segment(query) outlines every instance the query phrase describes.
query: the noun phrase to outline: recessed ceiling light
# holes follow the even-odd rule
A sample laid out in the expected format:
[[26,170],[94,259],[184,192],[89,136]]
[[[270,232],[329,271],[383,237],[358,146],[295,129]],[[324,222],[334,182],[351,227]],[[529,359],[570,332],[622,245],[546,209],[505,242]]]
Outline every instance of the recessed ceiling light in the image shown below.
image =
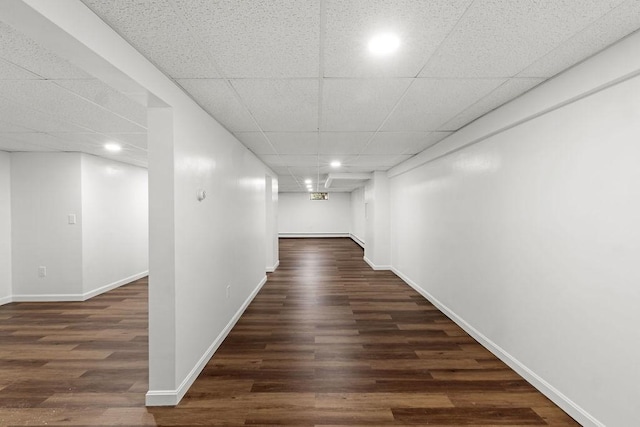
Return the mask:
[[331,167],[336,168],[340,167],[341,166],[341,162],[339,161],[332,161],[330,164]]
[[104,147],[107,151],[114,152],[118,152],[122,150],[122,146],[120,144],[114,143],[106,143],[105,145],[104,143]]
[[313,192],[313,189],[311,188],[306,189],[309,191],[307,192]]
[[312,180],[310,179],[305,179],[305,184],[311,184],[312,182]]
[[369,50],[372,54],[381,56],[390,54],[394,52],[399,48],[400,44],[400,39],[395,34],[391,33],[381,33],[371,38],[368,45]]

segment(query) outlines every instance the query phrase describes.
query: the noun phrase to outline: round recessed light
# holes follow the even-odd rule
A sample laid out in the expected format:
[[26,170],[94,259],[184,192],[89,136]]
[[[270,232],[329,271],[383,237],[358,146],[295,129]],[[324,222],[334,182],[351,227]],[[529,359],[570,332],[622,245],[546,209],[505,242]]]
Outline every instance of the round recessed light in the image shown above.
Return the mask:
[[381,33],[371,38],[368,45],[369,50],[372,54],[381,56],[390,54],[394,52],[399,48],[400,44],[400,39],[395,34],[391,33]]
[[313,192],[313,189],[311,188],[306,189],[309,191],[307,192]]
[[305,179],[305,184],[311,184],[312,182],[312,180],[310,179]]
[[120,144],[109,142],[111,143],[108,143],[104,144],[104,147],[107,151],[112,152],[118,152],[122,150],[122,146]]
[[341,166],[341,162],[339,161],[332,161],[330,164],[331,167],[336,168],[340,167]]

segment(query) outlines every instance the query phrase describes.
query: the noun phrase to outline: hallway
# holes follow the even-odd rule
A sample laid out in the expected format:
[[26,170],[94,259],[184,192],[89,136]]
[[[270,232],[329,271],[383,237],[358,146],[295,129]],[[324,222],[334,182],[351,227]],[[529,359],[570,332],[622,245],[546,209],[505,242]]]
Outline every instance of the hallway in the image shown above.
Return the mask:
[[362,249],[349,239],[280,239],[280,264],[177,408],[145,408],[146,374],[145,351],[146,296],[144,279],[82,303],[17,303],[0,308],[0,373],[0,425],[180,425],[402,425],[572,425],[576,423],[391,272],[371,270],[362,259]]

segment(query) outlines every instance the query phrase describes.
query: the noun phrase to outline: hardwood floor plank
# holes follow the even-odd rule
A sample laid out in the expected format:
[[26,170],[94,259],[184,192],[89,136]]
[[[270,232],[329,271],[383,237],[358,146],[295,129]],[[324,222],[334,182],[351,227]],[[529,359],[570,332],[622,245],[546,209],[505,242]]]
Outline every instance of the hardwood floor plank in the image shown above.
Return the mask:
[[390,271],[374,271],[362,260],[363,250],[349,239],[281,239],[280,244],[280,266],[269,279],[177,407],[144,408],[144,396],[148,388],[147,283],[146,278],[83,302],[63,303],[13,303],[0,307],[0,425],[163,426],[213,425],[390,426],[405,424],[437,426],[464,425],[550,425],[569,426],[578,424],[462,330]]

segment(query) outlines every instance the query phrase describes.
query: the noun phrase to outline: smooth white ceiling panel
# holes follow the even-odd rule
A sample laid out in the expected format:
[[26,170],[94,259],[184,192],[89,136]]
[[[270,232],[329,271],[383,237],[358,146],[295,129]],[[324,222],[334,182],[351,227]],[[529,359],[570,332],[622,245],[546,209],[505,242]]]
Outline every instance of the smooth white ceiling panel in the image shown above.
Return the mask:
[[123,1],[109,0],[81,0],[141,53],[173,78],[216,78],[221,77],[216,70],[211,54],[203,47],[181,17],[174,9],[172,1],[165,0]]
[[356,155],[361,153],[364,148],[374,135],[374,132],[321,132],[318,153],[324,155]]
[[326,79],[324,83],[322,116],[323,120],[322,130],[335,131],[373,131],[377,130],[407,88],[411,83],[412,79]]
[[[470,4],[471,0],[352,0],[346,1],[326,0],[326,27],[324,73],[325,77],[415,77],[438,46],[445,38]],[[400,38],[400,46],[397,52],[392,56],[379,57],[371,54],[367,46],[371,37],[382,32],[392,32]]]
[[249,109],[253,116],[264,131],[318,131],[318,79],[286,79],[282,80],[256,79],[241,79],[231,81],[244,103]]
[[541,83],[545,79],[535,78],[517,78],[510,79],[474,104],[456,116],[451,120],[441,126],[441,130],[456,130],[485,114],[522,94]]
[[43,78],[59,78],[74,79],[78,78],[82,79],[91,78],[91,76],[63,59],[54,55],[47,50],[37,45],[34,41],[15,30],[4,22],[0,21],[0,58],[10,63],[14,64]]
[[628,0],[598,20],[557,47],[546,55],[539,59],[518,74],[522,77],[551,77],[589,56],[603,49],[616,41],[637,30],[640,26],[640,0]]
[[117,91],[98,79],[84,80],[63,80],[57,79],[54,84],[62,87],[79,96],[102,107],[107,110],[115,114],[134,122],[144,128],[146,128],[147,118],[147,108]]
[[270,155],[278,154],[262,132],[236,132],[235,135],[244,145],[257,155],[272,154]]
[[473,3],[452,32],[442,44],[421,73],[421,77],[513,77],[536,60],[550,51],[609,11],[624,0],[605,1],[596,0],[530,1],[532,0],[478,0]]
[[443,124],[503,83],[506,79],[416,79],[382,128],[383,131],[425,131],[436,130]]
[[220,73],[226,78],[252,78],[319,77],[320,11],[320,0],[255,0],[243,2],[241,7],[237,1],[183,0],[174,0],[178,10],[185,18],[195,35],[208,50],[212,59],[218,64]]
[[233,132],[240,131],[257,131],[258,127],[248,111],[240,102],[234,91],[227,82],[221,79],[180,79],[176,81],[191,95],[196,102],[204,108],[207,112],[224,126]]

